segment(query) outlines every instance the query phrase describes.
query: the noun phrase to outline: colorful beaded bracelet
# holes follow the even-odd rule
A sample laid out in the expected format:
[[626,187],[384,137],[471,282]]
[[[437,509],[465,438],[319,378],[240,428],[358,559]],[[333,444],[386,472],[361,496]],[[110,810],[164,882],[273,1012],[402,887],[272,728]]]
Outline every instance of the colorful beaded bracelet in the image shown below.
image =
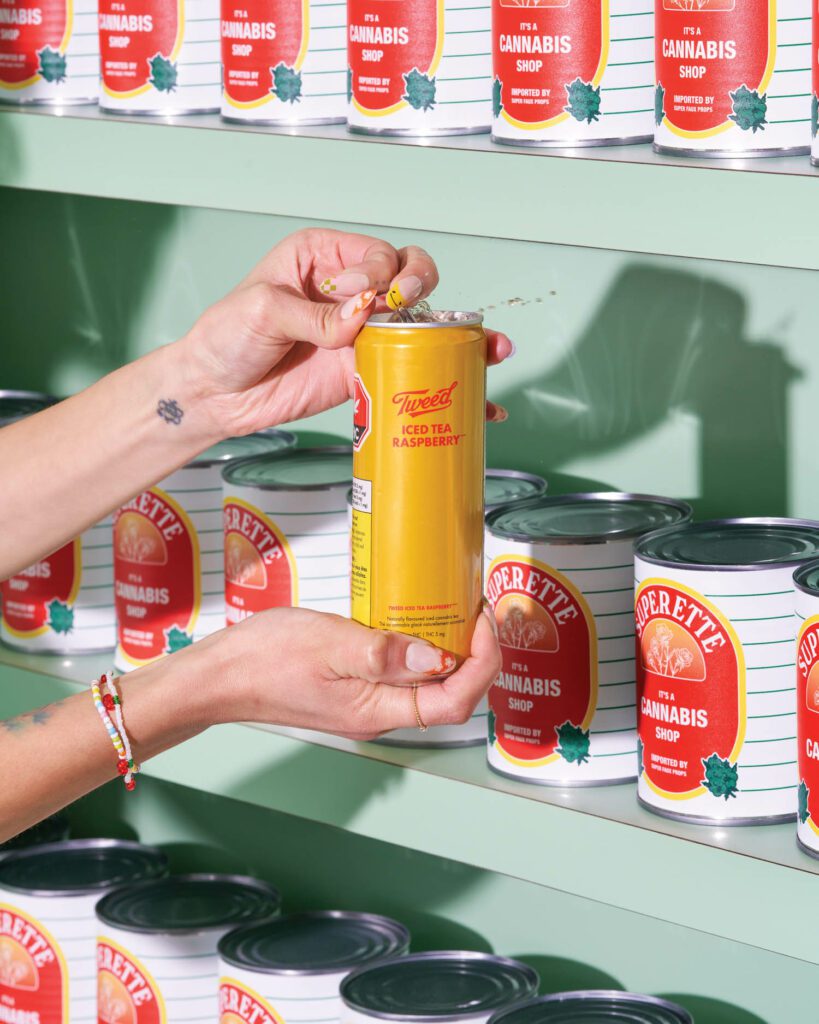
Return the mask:
[[[133,777],[140,769],[132,755],[130,744],[124,724],[121,701],[113,681],[113,671],[92,682],[91,687],[93,701],[111,740],[118,756],[117,770],[124,779],[125,786],[128,791],[133,791],[136,783]],[[116,724],[112,721],[109,712],[114,714]],[[104,687],[106,692],[101,692]]]

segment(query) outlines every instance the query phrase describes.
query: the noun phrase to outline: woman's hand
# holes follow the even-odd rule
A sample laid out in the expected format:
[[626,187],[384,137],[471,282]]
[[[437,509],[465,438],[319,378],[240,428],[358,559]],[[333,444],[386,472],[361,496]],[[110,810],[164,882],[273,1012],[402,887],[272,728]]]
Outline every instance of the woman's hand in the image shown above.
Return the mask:
[[[350,399],[353,373],[353,342],[369,316],[376,310],[386,308],[385,296],[388,292],[399,305],[411,305],[430,294],[439,280],[433,259],[416,245],[397,250],[385,240],[327,229],[307,229],[291,235],[274,248],[236,288],[206,312],[182,341],[188,376],[217,430],[225,436],[245,434],[261,428],[302,419]],[[489,364],[502,361],[514,350],[507,336],[489,331]]]

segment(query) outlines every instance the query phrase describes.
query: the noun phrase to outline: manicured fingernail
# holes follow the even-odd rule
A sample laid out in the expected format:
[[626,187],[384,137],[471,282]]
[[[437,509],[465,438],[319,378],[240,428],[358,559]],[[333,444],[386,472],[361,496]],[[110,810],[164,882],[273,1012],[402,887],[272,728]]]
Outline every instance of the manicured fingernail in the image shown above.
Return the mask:
[[507,358],[511,358],[515,355],[517,351],[517,347],[512,339],[508,339],[510,346],[510,352]]
[[510,417],[507,409],[501,405],[495,403],[491,403],[491,414],[489,418],[489,422],[496,423],[500,423],[505,422]]
[[406,648],[405,663],[408,670],[414,673],[430,676],[442,675],[452,671],[456,665],[456,661],[453,655],[425,643],[412,643]]
[[320,290],[324,295],[354,296],[368,288],[370,283],[366,273],[354,272],[343,272],[335,277],[325,279],[320,286]]
[[421,295],[423,287],[421,279],[414,275],[409,275],[393,283],[387,294],[387,303],[390,308],[395,309],[410,305]]
[[372,303],[375,298],[377,293],[374,289],[367,289],[349,299],[341,308],[341,318],[345,320],[350,319],[361,313]]

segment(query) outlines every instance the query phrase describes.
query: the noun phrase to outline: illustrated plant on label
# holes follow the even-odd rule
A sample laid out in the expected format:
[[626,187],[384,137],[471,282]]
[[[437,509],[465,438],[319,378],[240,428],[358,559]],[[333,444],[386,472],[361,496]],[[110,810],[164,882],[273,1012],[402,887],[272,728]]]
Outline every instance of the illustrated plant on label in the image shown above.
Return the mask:
[[495,118],[499,117],[503,108],[502,95],[502,83],[498,77],[495,77],[493,84],[492,96],[493,114]]
[[798,821],[803,824],[806,823],[810,815],[808,803],[810,792],[803,778],[798,786]]
[[813,94],[811,102],[811,132],[812,138],[816,138],[819,127],[819,97],[815,94]]
[[55,83],[61,83],[66,79],[67,63],[66,57],[58,51],[47,46],[38,51],[39,63],[38,71],[45,81]]
[[164,631],[166,642],[165,653],[173,653],[193,644],[193,637],[188,633],[174,625],[169,629]]
[[59,634],[66,634],[72,632],[74,621],[74,614],[73,609],[66,604],[54,598],[47,606],[49,616],[47,621],[50,628],[55,632]]
[[584,730],[571,722],[567,721],[555,729],[559,743],[557,750],[566,762],[581,764],[588,761],[590,744],[589,730]]
[[715,797],[723,797],[726,801],[737,794],[738,772],[737,766],[726,759],[721,758],[715,753],[703,761],[705,776],[701,783]]
[[761,95],[756,91],[749,90],[744,85],[730,94],[733,112],[728,118],[733,121],[742,129],[754,132],[764,129],[766,123],[767,99],[765,94]]
[[285,63],[281,62],[274,68],[270,68],[273,84],[271,91],[282,102],[294,103],[300,100],[302,91],[302,81],[301,74],[292,67],[288,67]]
[[578,77],[570,84],[564,86],[567,94],[567,104],[564,109],[578,121],[584,121],[589,124],[599,119],[601,102],[600,93],[600,87],[595,88],[591,83],[584,82]]
[[170,92],[175,91],[177,83],[177,65],[158,53],[148,61],[151,73],[149,81],[159,92]]
[[655,89],[655,108],[654,115],[655,123],[658,127],[662,122],[665,115],[664,105],[665,99],[665,91],[661,83],[658,83]]
[[406,90],[403,97],[415,110],[429,110],[434,107],[436,90],[435,78],[420,73],[417,69],[413,70],[403,76]]

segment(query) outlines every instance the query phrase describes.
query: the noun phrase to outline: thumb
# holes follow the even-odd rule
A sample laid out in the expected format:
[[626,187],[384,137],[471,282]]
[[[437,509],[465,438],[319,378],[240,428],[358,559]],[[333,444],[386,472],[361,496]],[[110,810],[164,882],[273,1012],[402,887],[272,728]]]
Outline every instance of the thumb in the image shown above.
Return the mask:
[[314,302],[292,289],[257,282],[248,289],[256,293],[258,304],[254,303],[255,315],[254,331],[269,337],[276,337],[291,343],[306,342],[323,349],[338,349],[351,346],[369,316],[377,294],[375,289],[368,289],[340,303]]
[[454,655],[422,640],[399,633],[374,630],[350,620],[340,619],[337,625],[337,635],[333,637],[333,643],[327,645],[331,653],[325,657],[333,672],[340,677],[359,678],[375,683],[384,683],[397,686],[437,679],[455,670],[457,661]]

